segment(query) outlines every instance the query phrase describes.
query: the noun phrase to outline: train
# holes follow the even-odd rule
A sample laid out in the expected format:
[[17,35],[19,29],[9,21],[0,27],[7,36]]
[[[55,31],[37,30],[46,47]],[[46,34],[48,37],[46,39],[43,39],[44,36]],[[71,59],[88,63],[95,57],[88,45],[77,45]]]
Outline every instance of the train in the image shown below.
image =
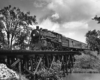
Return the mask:
[[32,37],[31,42],[34,44],[39,44],[39,46],[40,46],[42,50],[47,50],[62,51],[80,51],[89,49],[89,46],[86,44],[76,40],[63,36],[63,35],[56,32],[41,28],[38,27],[40,26],[36,26],[36,29],[32,30],[31,35],[31,39]]

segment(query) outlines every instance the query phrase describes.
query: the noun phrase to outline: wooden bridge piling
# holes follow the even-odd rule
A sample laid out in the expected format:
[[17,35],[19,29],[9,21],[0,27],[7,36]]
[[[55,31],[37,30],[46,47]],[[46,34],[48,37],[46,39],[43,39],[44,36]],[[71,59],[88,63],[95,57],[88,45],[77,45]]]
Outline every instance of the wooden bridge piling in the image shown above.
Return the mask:
[[0,55],[0,63],[4,62],[5,63],[11,67],[12,69],[14,68],[15,70],[15,67],[20,74],[22,73],[23,75],[23,73],[27,75],[28,73],[28,77],[29,77],[33,78],[34,76],[34,80],[36,79],[37,71],[38,73],[39,68],[41,68],[41,66],[47,69],[51,69],[53,64],[51,63],[56,62],[59,60],[61,63],[61,69],[63,72],[65,76],[66,72],[67,74],[73,72],[71,71],[73,66],[74,60],[74,55],[78,54],[76,53],[78,52],[68,52],[64,53],[66,52],[59,53],[59,51],[57,55],[57,52],[47,52],[41,53],[43,52],[39,53],[41,52],[38,53],[38,51],[36,55],[36,52],[34,55],[34,52],[30,54],[30,53],[28,54],[24,53],[26,54],[21,53],[23,54],[19,54],[17,51],[18,54],[13,54],[12,56],[12,53],[8,55],[3,55],[5,54]]

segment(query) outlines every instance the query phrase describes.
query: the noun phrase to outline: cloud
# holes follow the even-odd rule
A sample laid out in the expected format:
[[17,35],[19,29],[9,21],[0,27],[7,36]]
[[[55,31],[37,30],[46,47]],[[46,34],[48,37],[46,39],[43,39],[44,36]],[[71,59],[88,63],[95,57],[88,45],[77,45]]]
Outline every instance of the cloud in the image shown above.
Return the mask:
[[91,18],[92,18],[96,15],[100,14],[100,1],[98,0],[43,0],[43,4],[46,1],[47,2],[43,8],[44,13],[41,13],[46,15],[42,15],[40,19],[39,18],[40,22],[40,26],[47,29],[55,31],[64,35],[71,38],[81,41],[85,42],[85,36],[86,32],[90,29],[90,24],[89,24],[91,20]]
[[48,5],[49,2],[50,4],[50,1],[48,0],[36,0],[33,2],[33,6],[37,8],[42,8]]
[[100,4],[99,6],[100,2],[99,0],[76,0],[78,1],[74,0],[49,0],[49,2],[46,8],[50,10],[51,10],[51,15],[50,12],[48,16],[43,16],[42,19],[45,19],[51,16],[52,16],[52,12],[54,12],[54,14],[57,13],[58,14],[60,18],[56,20],[58,21],[56,22],[63,23],[69,21],[74,21],[87,20],[94,16],[95,15],[100,13],[100,11],[97,9],[100,9]]
[[85,36],[82,34],[85,34],[87,32],[88,28],[88,24],[87,24],[84,22],[66,22],[65,24],[61,24],[56,22],[54,22],[50,19],[48,18],[44,20],[39,24],[40,27],[53,31],[57,32],[63,35],[64,36],[74,39],[84,42],[85,42]]
[[80,21],[75,21],[77,22],[73,21],[75,22],[68,22],[63,24],[62,26],[67,29],[88,29],[89,27],[87,23]]
[[82,42],[86,42],[85,38],[85,34],[86,34],[89,28],[88,24],[86,22],[82,22],[78,21],[80,22],[77,21],[75,22],[67,22],[64,24],[62,24],[59,30],[59,34],[60,33],[65,36],[71,38]]
[[60,14],[56,13],[51,16],[53,19],[59,19],[59,15]]
[[63,24],[57,23],[58,22],[53,22],[51,19],[47,18],[48,19],[44,19],[40,24],[39,23],[40,27],[45,28],[51,30],[53,30],[57,32],[62,31],[60,32],[73,31],[82,30],[80,29],[84,30],[87,30],[89,27],[87,23],[86,22],[78,21],[71,22],[67,22]]
[[85,43],[86,42],[85,38],[86,37],[82,35],[78,35],[80,34],[76,32],[65,32],[67,33],[62,33],[62,35],[72,39],[74,39]]
[[58,23],[53,22],[48,18],[44,20],[43,19],[42,23],[38,24],[40,25],[40,27],[54,31],[59,32],[59,30],[60,24]]

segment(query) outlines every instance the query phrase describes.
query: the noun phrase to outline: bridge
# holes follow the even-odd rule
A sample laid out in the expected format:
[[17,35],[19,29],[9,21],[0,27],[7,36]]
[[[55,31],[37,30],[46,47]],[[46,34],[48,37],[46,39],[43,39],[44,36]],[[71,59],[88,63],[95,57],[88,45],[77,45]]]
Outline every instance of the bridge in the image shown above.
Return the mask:
[[[50,71],[51,67],[52,69],[53,62],[57,62],[57,61],[61,63],[61,70],[63,75],[68,74],[72,72],[73,64],[74,66],[75,59],[74,55],[78,55],[82,54],[80,52],[72,51],[33,51],[29,50],[31,51],[25,50],[0,50],[0,63],[4,63],[5,64],[10,68],[20,73],[21,74],[25,74],[27,78],[28,77],[31,80],[31,79],[33,80],[37,80],[37,78],[40,78],[38,74],[37,74],[40,69],[40,68],[44,66],[44,68]],[[45,80],[44,79],[44,78],[41,77],[41,79]]]

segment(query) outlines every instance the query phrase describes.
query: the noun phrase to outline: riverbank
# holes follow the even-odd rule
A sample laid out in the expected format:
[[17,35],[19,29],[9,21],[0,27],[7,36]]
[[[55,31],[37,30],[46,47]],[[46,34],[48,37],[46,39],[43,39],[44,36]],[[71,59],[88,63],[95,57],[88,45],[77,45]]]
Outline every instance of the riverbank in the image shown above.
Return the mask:
[[63,80],[100,80],[100,74],[98,73],[94,74],[86,73],[73,73],[71,74],[70,74],[63,78]]
[[99,55],[96,54],[96,52],[90,51],[91,52],[82,53],[82,55],[81,56],[77,56],[76,54],[75,59],[76,59],[73,69],[73,73],[100,73],[100,60]]
[[84,69],[77,68],[73,69],[73,72],[71,73],[91,73],[95,74],[96,73],[100,73],[100,71],[99,71],[96,69]]

